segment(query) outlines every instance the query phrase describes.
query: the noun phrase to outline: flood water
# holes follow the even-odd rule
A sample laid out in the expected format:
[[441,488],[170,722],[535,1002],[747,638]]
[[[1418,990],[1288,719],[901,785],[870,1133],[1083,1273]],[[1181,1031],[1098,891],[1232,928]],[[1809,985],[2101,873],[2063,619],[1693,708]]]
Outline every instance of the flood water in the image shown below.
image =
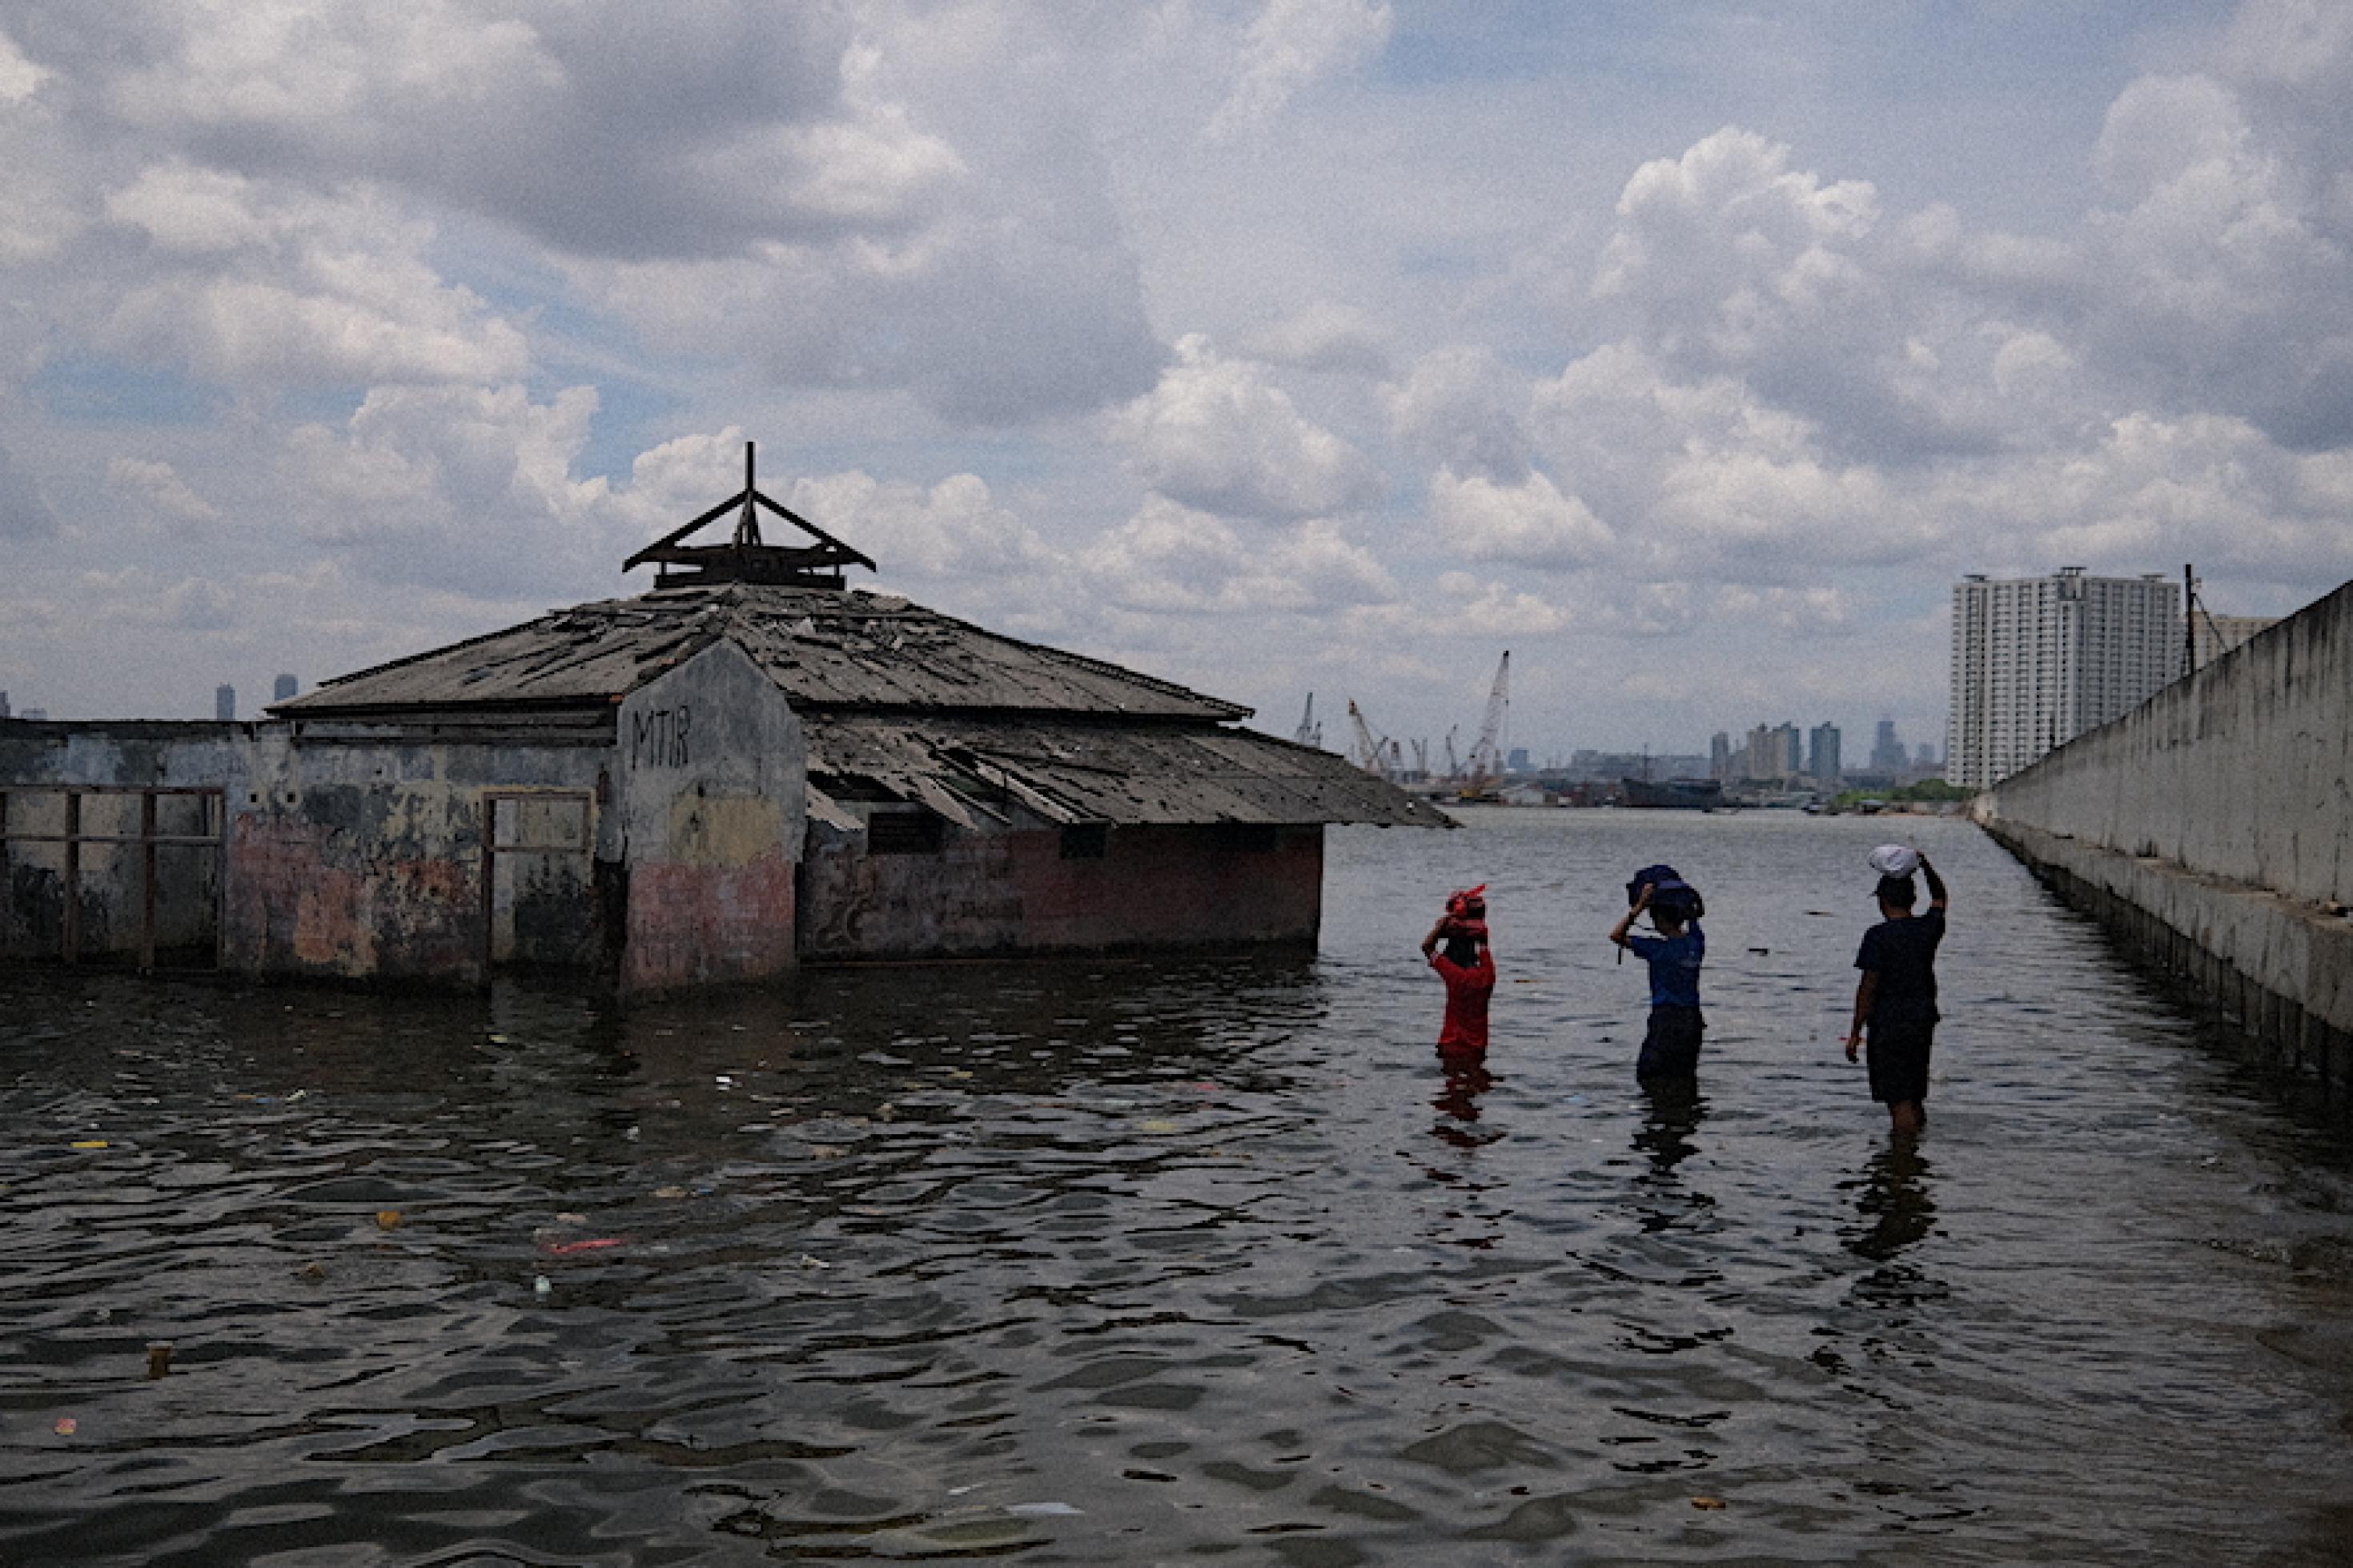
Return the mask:
[[[522,988],[450,1001],[16,972],[0,984],[0,1562],[152,1564],[713,1563],[1003,1557],[1028,1563],[2343,1563],[2353,1550],[2353,1188],[2339,1134],[2285,1108],[2195,1019],[1965,823],[1908,823],[1954,888],[1928,1134],[1904,1151],[1839,1047],[1883,820],[1495,809],[1459,833],[1335,831],[1322,954],[1311,962],[965,964],[810,973],[786,993],[613,1012]],[[1634,867],[1667,858],[1706,891],[1708,1034],[1698,1102],[1654,1108],[1631,1082],[1646,991],[1603,940]],[[1434,1057],[1442,991],[1414,949],[1448,888],[1485,879],[1501,968],[1487,1076],[1448,1079]]]

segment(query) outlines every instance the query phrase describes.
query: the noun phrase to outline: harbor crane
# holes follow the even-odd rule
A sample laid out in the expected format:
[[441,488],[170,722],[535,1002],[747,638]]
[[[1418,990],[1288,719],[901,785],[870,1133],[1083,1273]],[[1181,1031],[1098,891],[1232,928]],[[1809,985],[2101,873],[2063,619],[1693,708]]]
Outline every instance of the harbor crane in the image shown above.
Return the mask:
[[1356,703],[1351,699],[1346,704],[1354,735],[1348,756],[1358,767],[1379,777],[1388,778],[1388,743],[1375,733]]
[[1311,690],[1307,695],[1304,713],[1294,735],[1294,741],[1301,745],[1321,748],[1323,742],[1322,724],[1314,718],[1314,697]]
[[1504,651],[1491,690],[1480,732],[1472,749],[1460,795],[1464,801],[1495,798],[1492,787],[1504,774],[1502,744],[1508,705],[1509,651]]

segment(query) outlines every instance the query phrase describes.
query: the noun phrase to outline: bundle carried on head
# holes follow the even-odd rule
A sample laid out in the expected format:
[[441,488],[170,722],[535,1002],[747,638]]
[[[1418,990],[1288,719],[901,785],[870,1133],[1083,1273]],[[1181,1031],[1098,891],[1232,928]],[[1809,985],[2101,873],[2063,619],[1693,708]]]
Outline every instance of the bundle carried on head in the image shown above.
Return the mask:
[[1651,889],[1651,908],[1655,919],[1663,919],[1682,924],[1699,918],[1704,907],[1700,894],[1673,867],[1662,863],[1645,867],[1636,872],[1626,886],[1630,909],[1640,901],[1644,887]]
[[1489,935],[1485,921],[1486,907],[1483,896],[1487,884],[1482,883],[1472,888],[1455,891],[1449,895],[1445,907],[1446,912],[1440,927],[1442,934],[1450,938],[1461,937],[1484,942]]

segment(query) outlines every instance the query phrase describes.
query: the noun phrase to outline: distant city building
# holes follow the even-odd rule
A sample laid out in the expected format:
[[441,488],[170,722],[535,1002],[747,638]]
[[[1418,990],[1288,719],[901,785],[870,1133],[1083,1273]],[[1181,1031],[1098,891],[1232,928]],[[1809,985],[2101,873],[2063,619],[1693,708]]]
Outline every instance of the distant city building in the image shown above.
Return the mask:
[[0,689],[0,719],[7,719],[11,713],[7,692]]
[[1507,773],[1525,773],[1530,771],[1530,754],[1525,747],[1514,747],[1506,752],[1505,769]]
[[216,718],[217,721],[233,721],[236,717],[236,694],[233,685],[222,684],[216,689]]
[[2073,736],[2121,716],[2177,677],[2183,658],[2181,585],[2158,574],[2137,578],[2090,577],[2080,568],[2067,568],[2052,577],[1994,581],[1973,575],[1954,586],[1947,778],[1958,786],[1982,789],[2030,764]]
[[1883,719],[1877,722],[1873,745],[1870,757],[1870,770],[1875,773],[1895,774],[1901,773],[1906,765],[1907,754],[1892,719]]
[[1820,784],[1827,786],[1836,785],[1841,774],[1841,731],[1835,725],[1826,722],[1814,727],[1809,733],[1809,775]]
[[48,716],[45,708],[34,707],[26,710],[20,717],[27,721],[45,721]]
[[1708,776],[1718,782],[1728,782],[1734,777],[1730,738],[1727,732],[1718,731],[1712,737]]
[[276,702],[288,701],[299,694],[299,682],[293,673],[280,673],[275,678],[272,700]]
[[2200,668],[2277,623],[2280,617],[2209,616],[2201,610],[2193,619],[2191,637],[2193,668]]
[[1803,775],[1802,736],[1793,723],[1785,722],[1778,726],[1757,725],[1748,731],[1743,766],[1744,777],[1758,782],[1785,782]]
[[1914,764],[1920,770],[1931,770],[1936,767],[1938,761],[1936,746],[1931,742],[1923,742],[1917,746]]

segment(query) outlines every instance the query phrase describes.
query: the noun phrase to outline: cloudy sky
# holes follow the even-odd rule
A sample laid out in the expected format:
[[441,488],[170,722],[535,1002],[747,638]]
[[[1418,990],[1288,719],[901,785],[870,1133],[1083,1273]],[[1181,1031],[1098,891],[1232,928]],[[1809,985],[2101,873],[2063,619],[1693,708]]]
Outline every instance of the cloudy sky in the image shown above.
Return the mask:
[[2201,572],[2217,611],[2282,613],[2353,576],[2353,6],[2332,0],[1655,5],[1655,0],[413,0],[399,5],[167,0],[0,4],[0,690],[58,716],[206,717],[224,679],[253,708],[280,668],[315,679],[644,584],[620,559],[740,486],[743,440],[760,442],[762,486],[879,560],[878,585],[1013,634],[1114,658],[1258,707],[1261,726],[1287,734],[1312,689],[1335,743],[1345,698],[1400,737],[1474,731],[1499,652],[1513,650],[1512,739],[1544,755],[1586,746],[1689,750],[1763,720],[1942,738],[1949,585],[1959,574]]

